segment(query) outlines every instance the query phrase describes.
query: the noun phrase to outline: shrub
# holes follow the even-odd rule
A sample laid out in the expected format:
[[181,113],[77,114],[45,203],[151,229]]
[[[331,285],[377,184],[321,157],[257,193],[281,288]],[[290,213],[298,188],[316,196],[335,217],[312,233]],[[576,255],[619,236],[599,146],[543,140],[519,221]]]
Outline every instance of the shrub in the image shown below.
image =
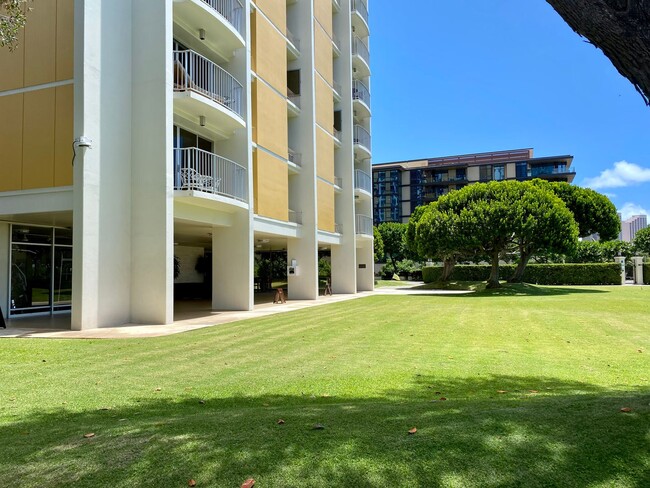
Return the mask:
[[390,263],[386,263],[381,269],[380,273],[382,278],[386,280],[390,280],[392,279],[394,274],[395,274],[395,270],[394,266]]
[[[620,284],[620,266],[615,263],[587,263],[583,264],[529,264],[524,274],[524,282],[546,285],[599,285]],[[486,281],[490,274],[490,265],[459,265],[454,268],[451,279],[461,281]],[[428,283],[439,281],[442,274],[442,267],[424,267],[423,272],[423,280]],[[503,280],[509,278],[515,270],[515,265],[501,265],[499,278]]]
[[649,285],[650,285],[650,263],[645,263],[643,267],[644,279],[644,284]]

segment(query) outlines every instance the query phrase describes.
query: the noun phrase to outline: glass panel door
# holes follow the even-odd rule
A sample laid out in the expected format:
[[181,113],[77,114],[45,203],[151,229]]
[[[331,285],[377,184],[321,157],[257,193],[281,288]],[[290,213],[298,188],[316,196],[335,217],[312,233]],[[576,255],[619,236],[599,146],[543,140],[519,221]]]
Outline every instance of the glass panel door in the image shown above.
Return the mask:
[[10,312],[12,315],[30,313],[51,312],[51,272],[52,246],[45,245],[13,244],[11,260],[11,308]]

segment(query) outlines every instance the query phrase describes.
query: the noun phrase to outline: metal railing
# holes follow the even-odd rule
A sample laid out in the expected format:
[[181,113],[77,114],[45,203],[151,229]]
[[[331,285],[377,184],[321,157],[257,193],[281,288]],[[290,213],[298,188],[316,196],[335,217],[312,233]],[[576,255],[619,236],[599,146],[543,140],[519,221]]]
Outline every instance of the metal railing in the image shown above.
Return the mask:
[[242,99],[243,87],[236,79],[225,70],[200,54],[190,50],[174,51],[174,91],[192,91],[198,93],[227,108],[242,117]]
[[355,188],[365,191],[372,194],[372,179],[370,175],[363,171],[356,169],[355,172]]
[[354,125],[354,144],[364,146],[369,152],[371,148],[371,137],[368,131],[363,127],[359,125]]
[[288,100],[296,106],[296,107],[301,108],[301,96],[298,94],[293,93],[290,89],[287,88],[287,96]]
[[215,10],[231,24],[239,33],[243,35],[243,16],[244,8],[241,0],[201,0]]
[[302,212],[299,212],[289,209],[288,214],[289,222],[295,223],[298,224],[302,224]]
[[353,100],[359,100],[365,103],[370,108],[370,92],[368,88],[365,84],[358,80],[353,80]]
[[201,149],[194,148],[174,148],[174,190],[193,190],[226,196],[244,202],[248,201],[247,180],[247,169],[232,161]]
[[364,0],[352,0],[351,5],[351,11],[356,12],[362,17],[367,24],[369,24],[368,15],[368,8]]
[[302,154],[294,151],[295,150],[289,149],[288,150],[288,160],[294,164],[298,166],[302,166]]
[[299,53],[300,51],[300,40],[294,36],[292,32],[287,29],[286,30],[286,36],[289,41],[295,48]]
[[364,215],[357,214],[355,217],[355,222],[356,234],[359,234],[373,236],[373,225],[372,218],[368,216]]
[[368,46],[358,37],[354,36],[352,40],[352,54],[357,55],[364,59],[369,66],[370,64],[370,55]]

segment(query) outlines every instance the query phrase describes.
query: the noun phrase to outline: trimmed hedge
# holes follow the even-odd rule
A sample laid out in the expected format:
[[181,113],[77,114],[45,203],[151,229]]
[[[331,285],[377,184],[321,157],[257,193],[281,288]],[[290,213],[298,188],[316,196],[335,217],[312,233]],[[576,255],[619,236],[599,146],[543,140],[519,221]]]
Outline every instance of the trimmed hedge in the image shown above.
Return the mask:
[[[529,264],[526,268],[523,279],[524,282],[545,285],[620,285],[620,266],[616,263],[594,263],[572,264]],[[489,277],[491,267],[487,265],[457,265],[452,272],[451,279],[461,281],[486,281]],[[440,281],[442,273],[442,267],[437,266],[423,268],[423,279],[425,283]],[[500,280],[506,280],[512,276],[516,267],[515,265],[500,265]],[[646,279],[644,275],[644,279],[647,283],[650,278],[650,273]],[[650,272],[650,266],[646,264],[646,269]]]
[[644,270],[643,272],[644,284],[649,285],[650,285],[650,263],[644,263]]

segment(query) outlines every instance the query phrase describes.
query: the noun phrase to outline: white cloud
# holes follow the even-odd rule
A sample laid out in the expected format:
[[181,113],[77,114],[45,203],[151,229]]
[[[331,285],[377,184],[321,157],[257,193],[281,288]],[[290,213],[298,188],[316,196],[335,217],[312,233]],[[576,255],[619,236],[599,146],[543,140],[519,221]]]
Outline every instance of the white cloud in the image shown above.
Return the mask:
[[644,168],[636,164],[625,161],[615,162],[613,168],[602,171],[600,175],[594,178],[586,178],[584,185],[597,190],[604,188],[615,188],[631,186],[650,181],[650,168]]
[[617,210],[622,214],[622,220],[626,220],[635,215],[647,215],[650,213],[645,209],[640,206],[634,203],[629,202],[622,205],[624,206]]

